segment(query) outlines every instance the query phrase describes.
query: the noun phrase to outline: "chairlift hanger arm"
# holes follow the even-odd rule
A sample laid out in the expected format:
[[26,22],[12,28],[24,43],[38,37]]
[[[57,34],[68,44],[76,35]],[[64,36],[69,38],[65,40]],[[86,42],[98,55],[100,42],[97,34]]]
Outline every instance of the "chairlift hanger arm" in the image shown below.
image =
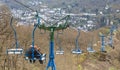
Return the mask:
[[22,3],[16,0],[13,0],[17,3],[18,3],[24,7],[25,7],[32,11],[36,11],[35,10]]
[[32,45],[34,48],[34,34],[37,27],[39,23],[38,21],[38,24],[35,25],[33,30],[32,33]]
[[10,25],[12,29],[14,32],[15,39],[16,43],[16,48],[18,48],[18,43],[17,34],[15,29],[12,24],[13,22],[13,16],[12,16],[10,21]]

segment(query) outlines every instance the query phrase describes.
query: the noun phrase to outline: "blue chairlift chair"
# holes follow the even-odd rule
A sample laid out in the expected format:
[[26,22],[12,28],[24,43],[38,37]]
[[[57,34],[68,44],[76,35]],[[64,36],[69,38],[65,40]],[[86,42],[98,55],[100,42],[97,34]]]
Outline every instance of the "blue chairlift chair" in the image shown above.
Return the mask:
[[46,62],[46,54],[44,54],[40,53],[37,49],[35,49],[34,45],[35,47],[34,42],[34,34],[36,29],[40,23],[40,17],[38,16],[38,12],[37,15],[36,15],[38,23],[34,25],[34,28],[32,32],[32,47],[29,48],[25,53],[25,59],[31,61],[29,62],[33,63],[37,60],[39,60],[40,64],[43,64],[43,62]]

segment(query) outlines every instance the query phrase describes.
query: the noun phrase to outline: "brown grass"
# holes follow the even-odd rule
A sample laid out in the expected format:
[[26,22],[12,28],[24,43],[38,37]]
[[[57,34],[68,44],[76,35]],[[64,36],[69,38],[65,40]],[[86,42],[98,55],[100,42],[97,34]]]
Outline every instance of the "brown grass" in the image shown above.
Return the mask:
[[[104,68],[101,70],[106,70],[111,66],[119,68],[116,64],[115,66],[116,63],[119,64],[118,58],[115,56],[119,56],[118,51],[113,50],[106,55],[109,55],[113,58],[110,58],[111,63],[109,63],[109,61],[102,62],[98,60],[99,58],[100,57],[96,57],[100,54],[95,55],[91,54],[87,54],[87,53],[86,49],[88,44],[91,40],[91,39],[95,40],[92,42],[97,43],[98,40],[99,42],[98,31],[98,30],[91,32],[86,33],[86,32],[81,31],[81,35],[79,39],[79,43],[80,47],[84,52],[85,53],[86,53],[85,55],[81,54],[83,55],[73,55],[71,52],[71,50],[75,48],[75,42],[74,42],[77,35],[77,31],[68,28],[68,29],[65,30],[63,34],[60,35],[60,39],[62,42],[62,48],[63,48],[65,52],[64,55],[55,55],[55,60],[57,68],[57,70],[77,70],[79,68],[78,65],[82,65],[82,69],[85,70],[89,69],[90,70],[100,70],[101,66],[102,67]],[[24,48],[24,50],[28,49],[30,44],[31,44],[32,40],[31,35],[33,27],[34,26],[19,26],[21,27],[16,27],[18,35],[18,39],[20,43],[20,46]],[[34,64],[30,64],[29,62],[25,61],[23,57],[25,56],[18,56],[18,58],[16,58],[16,61],[12,59],[11,60],[10,58],[11,62],[12,65],[12,61],[16,62],[16,69],[23,70],[23,69],[26,70],[38,70],[40,69],[45,70],[45,68],[47,64],[47,63],[43,65],[40,65],[39,62],[37,62]],[[41,48],[42,52],[47,53],[47,60],[48,62],[49,46],[49,34],[48,30],[45,34],[40,34],[40,33],[39,29],[37,29],[35,35],[35,44],[36,44]],[[55,51],[58,47],[56,40],[56,31],[55,33]],[[97,47],[93,47],[98,51],[100,50],[100,46],[95,46]],[[8,43],[13,44],[11,43],[15,41],[10,39],[10,42]],[[103,66],[103,64],[105,64],[108,66]],[[11,57],[17,57],[15,56],[8,56]],[[8,60],[8,58],[6,55],[6,59]],[[21,62],[25,64],[23,64],[21,66]],[[15,69],[15,67],[11,68],[14,69]],[[2,52],[5,52],[5,48],[4,51]],[[118,50],[117,48],[116,50]],[[97,62],[97,66],[96,64]],[[8,68],[7,66],[6,68]],[[114,55],[115,54],[117,55]],[[4,56],[5,58],[5,55]]]

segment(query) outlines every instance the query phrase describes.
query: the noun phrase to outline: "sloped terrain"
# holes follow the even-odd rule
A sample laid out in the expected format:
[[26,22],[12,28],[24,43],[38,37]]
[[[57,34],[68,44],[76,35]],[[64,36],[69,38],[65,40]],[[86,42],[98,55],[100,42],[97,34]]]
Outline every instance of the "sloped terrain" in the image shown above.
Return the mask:
[[[62,48],[63,48],[65,52],[64,55],[55,55],[55,61],[57,69],[58,70],[92,70],[118,70],[120,69],[119,66],[120,65],[119,58],[120,58],[119,51],[119,38],[117,38],[117,39],[114,44],[115,45],[115,49],[111,49],[110,47],[106,47],[107,53],[103,53],[99,52],[100,50],[100,43],[97,42],[99,41],[98,32],[102,30],[96,30],[92,32],[82,32],[81,30],[81,35],[79,39],[79,43],[80,47],[83,51],[84,53],[80,55],[76,55],[71,53],[71,50],[75,48],[75,46],[74,41],[77,34],[77,31],[68,28],[60,35],[60,39],[62,44]],[[6,69],[17,70],[45,70],[48,61],[49,49],[49,32],[47,32],[44,34],[40,34],[40,32],[38,28],[35,34],[35,44],[36,44],[40,47],[42,52],[47,54],[47,61],[46,63],[42,65],[37,62],[33,64],[31,64],[27,61],[24,59],[24,55],[9,55],[7,56],[5,55],[6,48],[1,46],[1,47],[5,49],[2,49],[2,53],[4,53],[4,55],[1,56],[1,64],[2,70],[8,70]],[[25,50],[29,48],[29,44],[30,45],[32,40],[31,35],[33,27],[34,26],[19,26],[21,27],[16,27],[18,35],[18,39],[20,44],[24,49]],[[95,53],[88,53],[86,50],[87,47],[89,42],[90,42],[93,37],[95,37],[94,42],[94,43],[98,45],[94,47],[97,52]],[[11,47],[12,43],[14,43],[14,40],[11,40],[11,38],[9,44],[6,41],[6,39],[4,44],[1,43],[1,45],[7,45],[7,48],[10,47]],[[56,32],[55,35],[55,52],[58,47],[56,40]],[[116,35],[116,37],[120,37],[117,35]],[[9,45],[10,43],[11,45]],[[11,64],[8,64],[9,63]]]
[[[99,36],[99,32],[101,32],[107,35],[108,32],[107,27],[105,27],[100,29],[92,31],[93,32],[85,32],[81,31],[81,34],[79,40],[79,45],[81,49],[82,51],[83,49],[83,54],[77,55],[71,53],[71,50],[75,48],[75,39],[77,35],[77,31],[70,28],[68,28],[59,36],[61,41],[62,48],[63,48],[65,52],[64,55],[55,55],[55,61],[57,69],[58,70],[120,70],[120,49],[119,45],[120,39],[120,32],[119,28],[114,34],[114,37],[113,37],[115,49],[113,49],[108,46],[105,47],[107,51],[107,53],[101,53],[100,50],[100,44],[101,44]],[[35,35],[35,44],[39,46],[40,47],[42,52],[47,54],[47,62],[42,65],[37,61],[35,62],[37,63],[31,64],[26,60],[24,58],[24,54],[22,55],[6,55],[6,49],[15,47],[16,46],[12,46],[15,42],[14,38],[14,34],[9,24],[11,18],[2,14],[1,16],[4,17],[2,21],[0,19],[0,70],[45,70],[48,61],[49,49],[49,33],[47,30],[45,34],[41,34],[39,29],[36,30]],[[17,32],[19,44],[24,50],[24,52],[28,49],[31,44],[32,40],[32,37],[31,37],[33,26],[15,26],[16,22],[13,22],[15,28]],[[93,48],[97,51],[94,53],[88,53],[86,49],[89,43],[91,43],[92,40],[93,42]],[[55,52],[58,48],[58,46],[56,36],[56,31],[55,33]],[[4,7],[2,10],[5,11]]]

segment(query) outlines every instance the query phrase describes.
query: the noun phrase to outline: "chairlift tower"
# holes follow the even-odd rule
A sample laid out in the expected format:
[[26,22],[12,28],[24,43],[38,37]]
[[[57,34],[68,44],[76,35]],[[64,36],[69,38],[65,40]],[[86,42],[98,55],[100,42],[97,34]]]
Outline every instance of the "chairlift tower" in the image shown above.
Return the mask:
[[79,47],[79,42],[78,42],[80,35],[80,29],[78,27],[77,31],[78,29],[78,34],[75,40],[75,49],[72,50],[72,53],[75,54],[81,54],[82,52],[82,51]]
[[49,59],[48,64],[46,68],[46,70],[50,69],[49,68],[50,66],[52,70],[56,70],[56,65],[54,59],[55,58],[54,51],[54,32],[59,30],[63,30],[67,28],[68,26],[68,22],[67,21],[70,16],[68,14],[66,17],[60,20],[61,21],[62,20],[66,20],[65,24],[62,25],[62,24],[57,27],[57,26],[54,25],[57,24],[59,21],[51,26],[46,26],[43,24],[38,26],[39,30],[40,29],[48,30],[50,33],[50,42],[49,45],[50,43],[49,52]]

